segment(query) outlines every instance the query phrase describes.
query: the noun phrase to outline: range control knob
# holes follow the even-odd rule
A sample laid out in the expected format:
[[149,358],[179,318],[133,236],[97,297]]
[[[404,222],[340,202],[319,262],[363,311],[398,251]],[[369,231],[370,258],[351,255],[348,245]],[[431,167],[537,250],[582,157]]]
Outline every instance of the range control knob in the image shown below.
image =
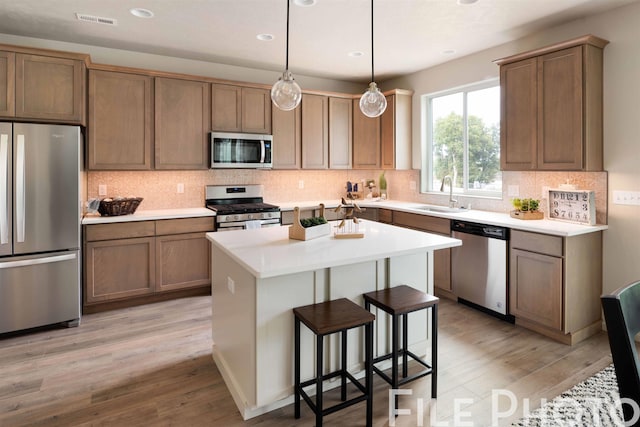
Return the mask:
[[253,215],[252,214],[248,214],[247,218],[248,220],[252,220],[253,219]]
[[233,220],[237,220],[235,221],[239,220],[239,216],[237,215],[236,214],[233,218],[235,219]]

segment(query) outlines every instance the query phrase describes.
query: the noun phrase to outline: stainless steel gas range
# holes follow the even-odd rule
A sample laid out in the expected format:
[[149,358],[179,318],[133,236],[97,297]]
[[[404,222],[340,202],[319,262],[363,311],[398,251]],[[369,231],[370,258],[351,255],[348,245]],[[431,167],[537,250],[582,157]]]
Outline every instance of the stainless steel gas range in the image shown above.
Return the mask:
[[227,231],[277,226],[281,225],[281,215],[279,207],[263,202],[263,185],[245,185],[229,186],[211,185],[205,187],[206,207],[216,212],[216,231]]

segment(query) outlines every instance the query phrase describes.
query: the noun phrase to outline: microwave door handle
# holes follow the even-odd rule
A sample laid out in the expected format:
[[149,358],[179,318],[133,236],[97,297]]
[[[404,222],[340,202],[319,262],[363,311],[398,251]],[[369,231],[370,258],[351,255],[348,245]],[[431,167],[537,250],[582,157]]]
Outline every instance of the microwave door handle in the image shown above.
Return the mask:
[[265,144],[264,140],[260,140],[261,150],[261,156],[259,164],[260,163],[264,163],[265,161],[265,154],[266,156],[265,149]]
[[9,162],[8,155],[8,134],[1,134],[0,137],[0,244],[8,244],[9,231],[8,228],[8,202],[7,198],[8,194],[8,166]]

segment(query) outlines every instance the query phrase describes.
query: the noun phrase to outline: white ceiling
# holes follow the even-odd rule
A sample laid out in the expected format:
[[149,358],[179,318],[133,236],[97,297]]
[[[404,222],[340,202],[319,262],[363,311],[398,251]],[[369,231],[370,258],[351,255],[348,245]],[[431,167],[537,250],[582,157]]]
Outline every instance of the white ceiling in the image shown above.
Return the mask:
[[[0,33],[92,45],[278,71],[284,69],[286,29],[286,0],[0,0]],[[481,0],[471,5],[458,5],[456,0],[375,0],[375,59],[376,81],[417,71],[467,54],[511,41],[555,25],[639,1],[635,0]],[[292,0],[290,22],[290,47],[289,68],[294,73],[357,82],[369,82],[371,73],[370,40],[370,0],[316,0],[315,6],[303,7],[294,5]],[[117,19],[117,26],[88,23],[76,20],[76,13]],[[136,18],[128,12],[133,7],[147,8],[156,15],[150,19]],[[258,41],[255,36],[260,33],[274,34],[274,40],[267,42]],[[347,55],[351,51],[361,51],[364,55],[355,58]],[[454,54],[442,54],[446,50],[455,50]]]

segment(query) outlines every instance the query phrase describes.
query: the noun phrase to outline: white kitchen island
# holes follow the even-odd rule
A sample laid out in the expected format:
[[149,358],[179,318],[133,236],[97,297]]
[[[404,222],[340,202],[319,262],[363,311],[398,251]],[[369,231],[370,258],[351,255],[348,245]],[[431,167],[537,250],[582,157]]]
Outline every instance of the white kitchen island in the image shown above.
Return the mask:
[[[244,419],[248,419],[293,402],[293,307],[345,297],[363,306],[362,294],[369,291],[405,284],[433,294],[433,251],[461,245],[460,240],[375,222],[360,220],[360,228],[366,237],[357,239],[336,239],[331,235],[307,241],[289,240],[287,226],[225,232],[208,233],[207,237],[212,243],[212,323],[213,357]],[[426,355],[429,350],[426,311],[410,314],[409,339],[411,349],[420,356]],[[310,331],[302,327],[302,379],[314,376],[314,339]],[[363,340],[361,331],[353,330],[349,332],[348,363],[352,372],[362,370]],[[390,348],[385,329],[389,320],[383,312],[374,312],[376,316],[374,353],[381,354]],[[327,339],[325,369],[334,370],[338,365],[338,337]]]

